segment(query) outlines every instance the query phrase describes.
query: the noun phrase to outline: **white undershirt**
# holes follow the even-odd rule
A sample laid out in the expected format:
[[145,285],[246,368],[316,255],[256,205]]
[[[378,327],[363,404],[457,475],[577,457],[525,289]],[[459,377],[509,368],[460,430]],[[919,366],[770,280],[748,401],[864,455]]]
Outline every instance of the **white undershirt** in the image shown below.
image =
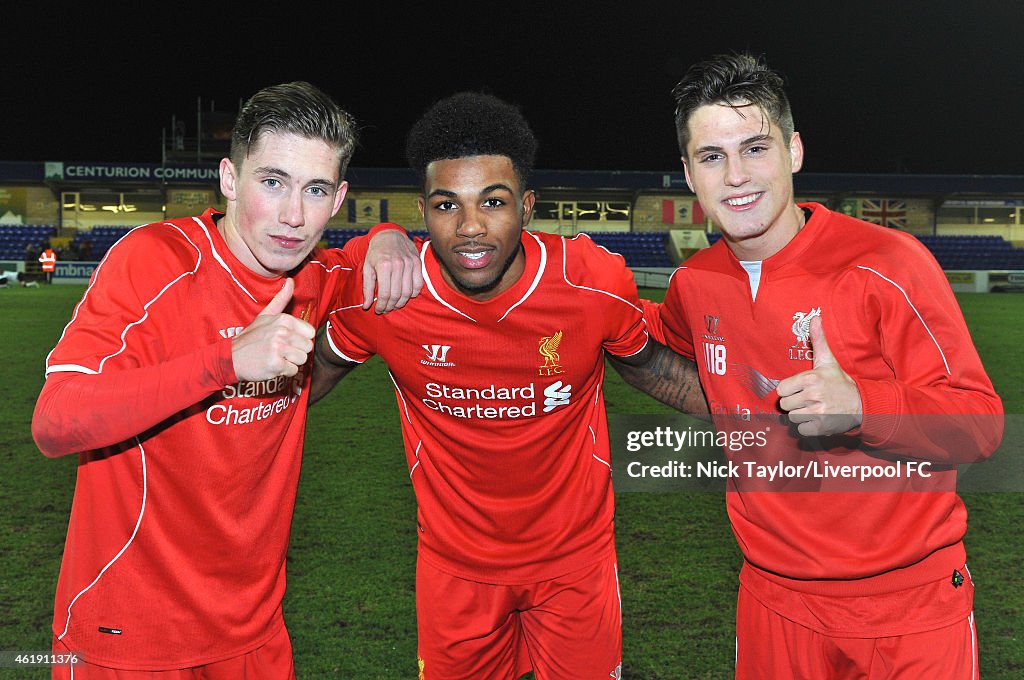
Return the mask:
[[762,265],[762,261],[740,261],[741,266],[745,269],[749,277],[752,300],[756,300],[756,296],[758,291],[761,274]]

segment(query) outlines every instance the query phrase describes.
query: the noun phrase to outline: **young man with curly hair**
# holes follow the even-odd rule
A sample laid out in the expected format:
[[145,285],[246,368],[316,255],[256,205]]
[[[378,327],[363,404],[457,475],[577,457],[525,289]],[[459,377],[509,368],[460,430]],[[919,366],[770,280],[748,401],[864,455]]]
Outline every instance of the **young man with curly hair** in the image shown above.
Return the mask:
[[410,165],[419,172],[424,192],[418,203],[430,236],[420,247],[426,292],[399,312],[383,317],[361,312],[355,288],[343,293],[317,346],[314,400],[357,364],[378,353],[387,363],[396,386],[409,469],[418,502],[417,610],[420,666],[422,678],[517,678],[532,668],[539,680],[619,677],[621,670],[621,615],[613,525],[614,509],[607,424],[601,388],[606,352],[635,372],[633,380],[651,393],[698,413],[706,410],[693,365],[648,338],[633,278],[622,257],[597,246],[584,234],[572,239],[526,231],[536,198],[528,183],[536,150],[536,138],[517,108],[493,96],[462,92],[435,103],[411,128],[407,148]]

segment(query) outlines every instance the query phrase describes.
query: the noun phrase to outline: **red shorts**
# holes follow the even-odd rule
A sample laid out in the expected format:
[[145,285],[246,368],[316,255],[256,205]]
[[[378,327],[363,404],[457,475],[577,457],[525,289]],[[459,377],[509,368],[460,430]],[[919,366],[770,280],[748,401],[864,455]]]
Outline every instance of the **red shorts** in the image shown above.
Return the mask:
[[[81,662],[72,666],[55,666],[52,671],[52,680],[295,680],[292,646],[286,627],[282,625],[279,632],[258,648],[246,654],[221,661],[190,668],[155,671],[122,670]],[[60,641],[54,640],[53,646],[54,652],[65,653],[69,652]]]
[[417,563],[416,592],[418,624],[418,654],[421,680],[517,679],[533,668],[537,680],[576,680],[620,678],[621,670],[621,606],[615,555],[599,563],[548,581],[524,585],[500,585],[480,583],[449,575],[420,558]]
[[980,676],[973,612],[961,621],[930,631],[887,637],[842,637],[823,634],[787,619],[762,604],[741,586],[737,606],[736,680],[904,680],[978,680]]

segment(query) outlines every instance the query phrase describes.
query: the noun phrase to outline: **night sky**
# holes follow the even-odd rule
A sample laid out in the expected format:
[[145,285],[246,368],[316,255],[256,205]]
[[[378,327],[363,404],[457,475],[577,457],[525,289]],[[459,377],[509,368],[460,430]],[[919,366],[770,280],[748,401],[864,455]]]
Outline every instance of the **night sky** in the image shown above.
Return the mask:
[[797,126],[806,145],[804,172],[984,174],[1024,175],[1020,122],[1024,117],[1024,3],[1015,0],[942,2],[738,2],[588,3],[586,12],[531,9],[529,3],[419,4],[408,10],[403,3],[329,4],[277,3],[236,10],[231,17],[216,10],[188,11],[170,3],[144,19],[120,18],[116,8],[73,11],[4,9],[0,161],[73,161],[160,162],[161,130],[176,116],[194,133],[197,105],[234,113],[240,101],[265,85],[299,79],[311,81],[332,94],[361,123],[361,142],[352,163],[355,167],[405,167],[404,136],[410,124],[433,100],[463,89],[485,90],[520,105],[540,140],[538,169],[677,171],[678,167],[670,92],[689,64],[715,53],[742,50],[761,55],[785,76]]

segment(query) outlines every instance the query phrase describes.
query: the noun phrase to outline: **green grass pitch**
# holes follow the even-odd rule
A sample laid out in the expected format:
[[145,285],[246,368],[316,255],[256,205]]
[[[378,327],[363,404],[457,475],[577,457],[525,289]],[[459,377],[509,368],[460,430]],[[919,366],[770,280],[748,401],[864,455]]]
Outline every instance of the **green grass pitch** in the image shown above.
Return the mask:
[[[415,502],[405,465],[393,392],[382,364],[375,359],[349,376],[331,395],[312,409],[288,563],[289,587],[284,609],[294,644],[298,677],[414,678],[417,671],[414,610]],[[617,495],[617,538],[624,616],[624,677],[634,679],[730,678],[734,651],[733,618],[740,556],[730,531],[721,494],[697,493],[630,493]],[[29,434],[32,409],[43,380],[43,360],[56,341],[85,287],[60,285],[33,289],[0,289],[0,344],[4,351],[4,402],[0,417],[0,651],[39,651],[49,649],[53,596],[74,484],[75,457],[49,461],[38,452]],[[1024,568],[1024,493],[965,493],[971,519],[967,540],[971,570],[978,587],[975,610],[980,644],[982,678],[1024,678]],[[1024,342],[1024,296],[990,294],[959,296],[974,339],[1009,413],[1024,414],[1024,363],[1019,360]],[[605,395],[611,413],[669,413],[665,407],[628,388],[609,369]],[[0,670],[0,677],[48,677],[48,671]],[[664,291],[642,291],[659,300]]]

